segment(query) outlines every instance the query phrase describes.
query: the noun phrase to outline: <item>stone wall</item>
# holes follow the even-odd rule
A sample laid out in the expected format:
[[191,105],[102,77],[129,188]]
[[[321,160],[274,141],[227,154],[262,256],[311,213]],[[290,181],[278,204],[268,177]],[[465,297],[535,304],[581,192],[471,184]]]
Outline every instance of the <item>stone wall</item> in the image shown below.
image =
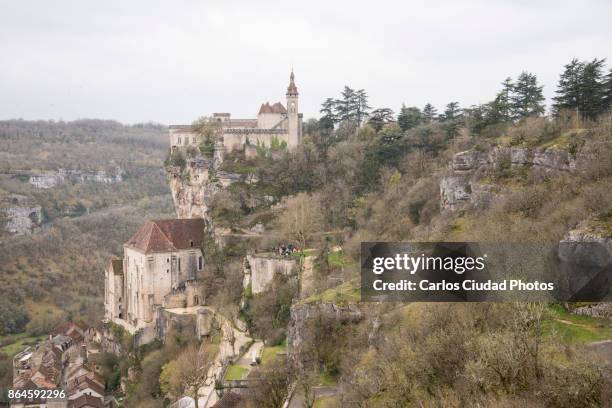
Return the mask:
[[170,293],[165,296],[162,304],[164,308],[170,308],[168,309],[177,308],[183,308],[187,306],[186,294],[182,292],[178,293]]
[[261,254],[259,255],[247,255],[245,264],[244,285],[246,287],[250,286],[253,294],[263,292],[272,281],[276,273],[289,276],[297,270],[298,264],[297,259],[293,257],[282,257],[271,254]]
[[267,131],[263,129],[260,132],[259,129],[255,129],[250,132],[248,128],[243,131],[234,133],[224,133],[223,138],[223,144],[226,151],[241,150],[247,143],[247,139],[250,145],[260,145],[270,147],[274,139],[276,139],[280,142],[285,142],[288,146],[291,141],[288,131],[284,129],[275,130],[271,129]]
[[188,332],[200,339],[210,335],[216,327],[217,329],[219,324],[214,311],[205,307],[201,307],[190,310],[186,309],[185,313],[176,313],[160,307],[156,311],[156,320],[155,324],[156,330],[156,338],[161,341],[165,342],[167,334],[173,330],[184,333]]
[[162,308],[158,308],[156,311],[156,338],[164,342],[168,333],[172,330],[175,330],[179,332],[187,332],[196,334],[196,327],[197,315],[196,313],[182,314],[174,313]]

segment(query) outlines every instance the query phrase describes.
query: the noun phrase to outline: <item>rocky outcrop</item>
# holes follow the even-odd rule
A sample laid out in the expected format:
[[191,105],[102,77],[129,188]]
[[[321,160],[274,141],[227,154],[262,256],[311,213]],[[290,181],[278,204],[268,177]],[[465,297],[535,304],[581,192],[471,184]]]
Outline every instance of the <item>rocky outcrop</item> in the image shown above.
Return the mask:
[[612,282],[612,235],[595,220],[586,220],[574,229],[568,232],[564,238],[559,244],[557,253],[558,263],[553,269],[553,273],[556,278],[559,297],[571,301],[612,301],[612,294],[610,290]]
[[2,209],[6,218],[5,230],[10,233],[19,235],[26,234],[30,234],[36,231],[41,227],[43,220],[42,210],[41,206],[34,204],[31,200],[24,196],[18,195],[10,195],[5,204],[6,207]]
[[242,174],[218,170],[223,160],[223,155],[216,152],[212,158],[206,158],[200,155],[186,159],[185,167],[167,166],[166,169],[177,215],[178,218],[204,218],[210,222],[209,209],[215,195],[232,184],[238,182],[254,183],[258,181],[251,174]]
[[448,210],[454,211],[471,201],[472,186],[469,178],[462,175],[452,175],[441,178],[440,185],[441,209]]
[[575,314],[604,319],[608,320],[612,320],[612,304],[608,303],[597,303],[599,304],[590,305],[579,307],[573,310],[574,315]]
[[30,176],[29,181],[30,184],[37,188],[41,188],[45,189],[54,187],[61,182],[60,177],[56,174],[37,174]]
[[66,182],[81,183],[91,182],[104,183],[109,183],[122,182],[124,175],[124,171],[118,165],[113,172],[109,172],[101,170],[97,171],[91,171],[71,170],[61,169],[56,172],[48,172],[35,174],[31,174],[29,178],[29,183],[35,187],[45,189],[54,187],[59,184]]
[[201,157],[188,160],[185,169],[174,166],[170,166],[166,167],[175,208],[178,218],[200,218],[209,219],[208,213],[210,205],[215,194],[221,190],[221,187],[213,180],[214,162]]
[[287,346],[288,360],[291,366],[300,372],[315,363],[308,347],[315,343],[314,338],[318,333],[320,336],[320,330],[317,326],[317,322],[324,320],[330,320],[339,324],[354,323],[358,323],[364,318],[364,314],[358,303],[350,303],[345,306],[340,306],[330,302],[324,302],[322,303],[299,303],[291,306],[290,315],[290,321],[287,333]]
[[496,147],[487,153],[474,150],[463,151],[455,154],[449,167],[450,173],[440,179],[441,210],[455,211],[469,204],[479,207],[489,205],[496,195],[503,191],[502,187],[481,182],[483,173],[494,171],[515,170],[527,167],[537,177],[545,177],[548,173],[563,172],[573,172],[578,170],[584,158],[581,154],[573,155],[565,150],[553,148],[500,147]]

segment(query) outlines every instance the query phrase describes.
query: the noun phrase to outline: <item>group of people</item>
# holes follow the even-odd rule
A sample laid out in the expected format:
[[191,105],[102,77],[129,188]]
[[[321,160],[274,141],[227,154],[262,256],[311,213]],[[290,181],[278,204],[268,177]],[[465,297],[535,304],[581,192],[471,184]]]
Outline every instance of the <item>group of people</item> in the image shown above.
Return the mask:
[[278,247],[278,251],[279,255],[284,256],[288,256],[299,251],[299,250],[295,245],[291,244],[286,244],[288,245],[281,245]]

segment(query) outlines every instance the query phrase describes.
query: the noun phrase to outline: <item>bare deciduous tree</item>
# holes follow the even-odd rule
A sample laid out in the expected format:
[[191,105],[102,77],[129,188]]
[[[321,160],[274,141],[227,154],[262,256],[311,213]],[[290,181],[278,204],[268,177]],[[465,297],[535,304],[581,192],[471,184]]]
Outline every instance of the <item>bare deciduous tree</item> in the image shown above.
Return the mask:
[[178,397],[185,395],[191,396],[195,402],[195,408],[198,408],[198,399],[199,389],[208,384],[208,372],[214,361],[214,354],[207,349],[206,344],[199,345],[191,345],[184,350],[177,359],[165,365],[160,376],[160,382],[162,390],[166,393]]

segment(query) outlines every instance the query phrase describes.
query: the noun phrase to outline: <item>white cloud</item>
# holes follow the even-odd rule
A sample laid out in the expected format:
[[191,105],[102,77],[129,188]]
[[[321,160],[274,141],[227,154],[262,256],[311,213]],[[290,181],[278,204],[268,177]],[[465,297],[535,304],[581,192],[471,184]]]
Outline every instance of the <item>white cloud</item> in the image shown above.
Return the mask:
[[2,1],[4,19],[0,29],[0,118],[58,118],[99,117],[131,122],[151,120],[167,123],[188,122],[196,117],[216,111],[230,111],[237,116],[254,116],[261,101],[283,100],[289,70],[293,65],[301,95],[301,106],[306,116],[316,116],[322,99],[336,95],[345,84],[368,90],[373,105],[397,108],[403,103],[420,106],[429,101],[440,108],[449,101],[458,100],[464,106],[491,100],[503,78],[528,70],[538,74],[548,97],[552,97],[561,67],[573,57],[588,59],[608,56],[612,28],[607,21],[612,12],[612,4],[606,0],[581,2],[557,1],[379,1],[359,2],[346,0],[297,2],[277,1],[119,1],[91,2],[55,1]]

